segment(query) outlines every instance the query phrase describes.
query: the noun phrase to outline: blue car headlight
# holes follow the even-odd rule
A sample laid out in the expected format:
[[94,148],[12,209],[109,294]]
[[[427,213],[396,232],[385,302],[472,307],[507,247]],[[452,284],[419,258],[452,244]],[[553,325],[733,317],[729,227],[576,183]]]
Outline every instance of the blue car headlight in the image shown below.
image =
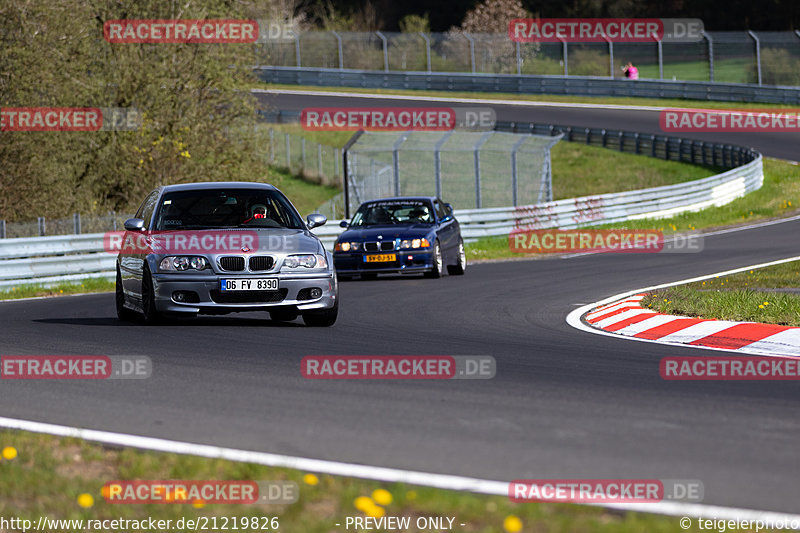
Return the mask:
[[429,241],[425,238],[418,238],[414,239],[408,239],[401,241],[400,246],[401,249],[413,249],[426,248],[431,246]]

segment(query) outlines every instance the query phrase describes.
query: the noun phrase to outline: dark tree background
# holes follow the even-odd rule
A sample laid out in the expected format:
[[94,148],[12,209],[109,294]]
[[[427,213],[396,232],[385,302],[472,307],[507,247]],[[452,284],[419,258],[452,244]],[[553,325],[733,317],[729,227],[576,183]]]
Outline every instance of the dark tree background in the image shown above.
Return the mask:
[[[800,29],[800,2],[796,0],[764,0],[757,2],[750,0],[522,0],[526,9],[544,18],[614,17],[699,18],[704,21],[706,29],[714,31],[737,31],[746,30],[779,31]],[[403,2],[390,0],[309,0],[307,6],[331,6],[337,11],[348,14],[357,14],[367,12],[378,13],[380,27],[390,31],[398,31],[401,18],[410,14],[424,15],[428,14],[432,31],[445,31],[460,24],[468,10],[478,4],[480,0],[407,0]]]

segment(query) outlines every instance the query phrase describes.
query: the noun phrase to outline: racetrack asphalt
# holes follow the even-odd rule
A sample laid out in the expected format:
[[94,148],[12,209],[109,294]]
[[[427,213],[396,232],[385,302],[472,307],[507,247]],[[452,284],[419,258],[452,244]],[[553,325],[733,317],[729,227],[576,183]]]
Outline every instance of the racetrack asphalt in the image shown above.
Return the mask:
[[[701,355],[701,350],[616,339],[579,331],[566,324],[565,317],[574,308],[627,290],[797,255],[800,220],[707,237],[701,254],[608,254],[470,265],[465,276],[447,276],[439,280],[400,277],[342,283],[340,319],[333,328],[306,328],[299,321],[286,325],[271,323],[264,312],[206,318],[153,327],[116,320],[112,293],[0,303],[0,355],[148,355],[153,360],[153,376],[147,380],[73,381],[2,381],[1,416],[266,452],[497,480],[562,478],[699,479],[704,483],[706,504],[788,512],[797,511],[800,390],[797,382],[666,382],[659,377],[659,358],[670,355]],[[300,361],[304,355],[493,355],[497,362],[497,375],[492,380],[410,381],[321,381],[301,378]]]

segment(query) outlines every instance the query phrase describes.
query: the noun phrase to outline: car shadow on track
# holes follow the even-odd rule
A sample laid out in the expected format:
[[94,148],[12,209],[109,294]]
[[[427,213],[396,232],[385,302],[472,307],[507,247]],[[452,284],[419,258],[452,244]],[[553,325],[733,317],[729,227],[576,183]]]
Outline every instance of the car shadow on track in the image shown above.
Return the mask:
[[83,326],[140,327],[146,328],[161,327],[189,327],[193,326],[200,327],[216,326],[237,327],[273,327],[290,328],[294,327],[301,328],[305,327],[300,321],[292,322],[273,321],[267,318],[262,319],[233,317],[203,317],[179,319],[166,319],[164,323],[153,326],[147,325],[140,321],[128,322],[112,317],[86,317],[84,318],[61,318],[37,319],[33,322],[48,324],[61,324]]

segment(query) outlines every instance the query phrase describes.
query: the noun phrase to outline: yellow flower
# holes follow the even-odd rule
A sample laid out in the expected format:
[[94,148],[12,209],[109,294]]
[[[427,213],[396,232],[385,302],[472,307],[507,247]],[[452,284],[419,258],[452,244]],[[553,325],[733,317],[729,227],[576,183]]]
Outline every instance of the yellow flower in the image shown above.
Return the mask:
[[94,503],[94,499],[89,493],[84,493],[78,496],[77,502],[81,507],[86,508],[92,507]]
[[359,496],[354,501],[354,507],[359,510],[365,512],[371,507],[375,505],[371,498],[364,496]]
[[192,502],[192,506],[195,508],[199,509],[205,507],[205,502],[201,499],[196,499]]
[[384,489],[376,489],[372,494],[373,500],[379,504],[385,506],[391,504],[393,499],[392,494],[388,491]]
[[503,526],[506,531],[510,533],[517,533],[521,531],[523,526],[522,522],[518,516],[510,515],[505,518],[503,522]]
[[758,307],[761,309],[765,308],[764,307],[763,303],[762,305],[761,303]]
[[364,512],[370,517],[377,518],[381,517],[385,514],[385,510],[381,507],[373,504],[369,509]]
[[763,302],[763,305],[769,305],[769,303],[770,302],[767,301]]
[[12,446],[8,446],[3,448],[2,453],[2,457],[7,460],[12,460],[17,457],[18,453],[16,449]]
[[304,475],[303,480],[306,484],[314,486],[318,484],[319,480],[317,476],[313,474],[309,473]]

